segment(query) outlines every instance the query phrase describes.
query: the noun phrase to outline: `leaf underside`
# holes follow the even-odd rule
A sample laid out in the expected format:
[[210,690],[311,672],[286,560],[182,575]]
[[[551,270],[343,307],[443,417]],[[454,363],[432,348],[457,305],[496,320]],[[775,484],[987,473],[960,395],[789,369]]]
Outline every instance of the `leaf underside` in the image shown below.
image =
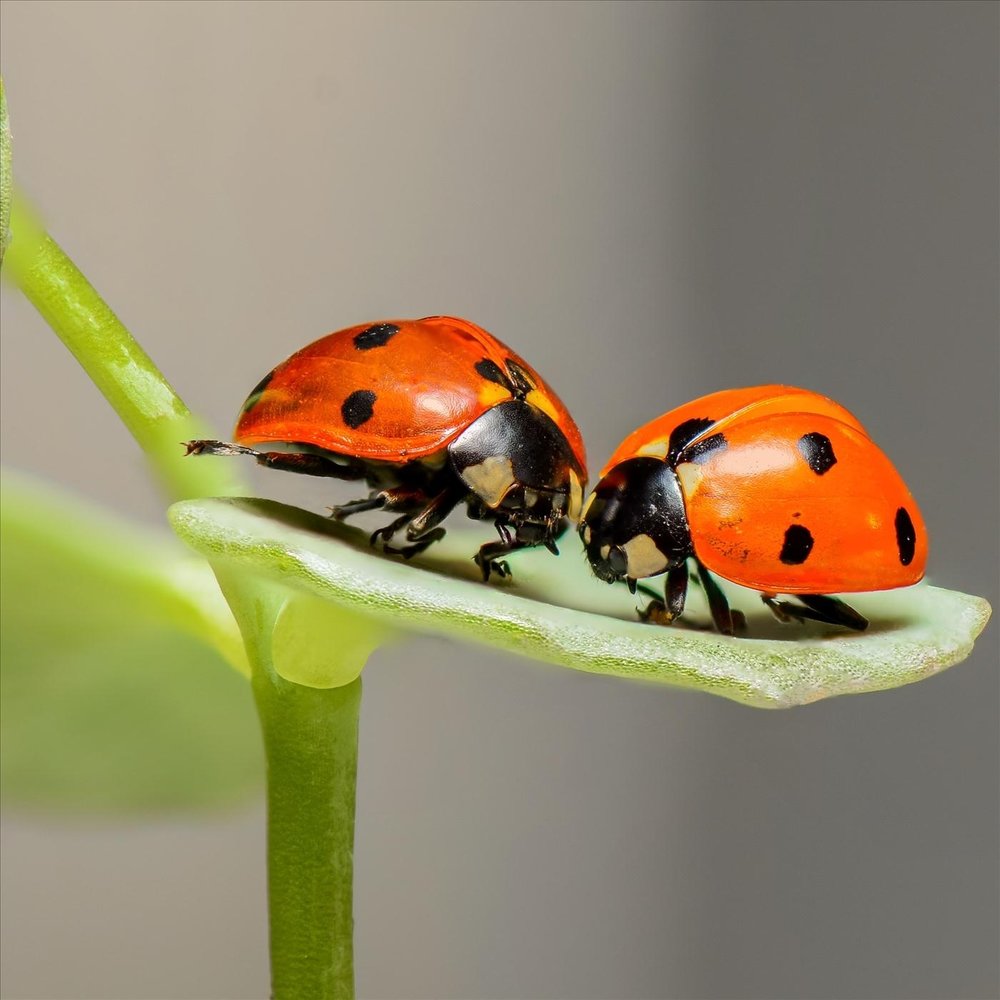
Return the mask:
[[637,621],[637,603],[624,586],[607,587],[592,576],[574,535],[564,535],[559,559],[542,550],[518,552],[509,559],[514,578],[483,583],[471,558],[487,531],[455,530],[410,563],[372,551],[367,531],[294,508],[265,500],[220,498],[183,502],[171,507],[170,518],[179,536],[210,559],[229,562],[399,628],[445,634],[585,671],[660,682],[720,695],[756,707],[790,707],[838,695],[886,689],[921,680],[965,659],[990,616],[990,606],[982,599],[925,585],[895,591],[851,596],[850,602],[872,621],[868,632],[854,633],[824,625],[775,622],[753,592],[727,586],[732,604],[747,613],[750,637],[724,637],[706,629],[708,612],[694,587],[683,622],[667,629]]

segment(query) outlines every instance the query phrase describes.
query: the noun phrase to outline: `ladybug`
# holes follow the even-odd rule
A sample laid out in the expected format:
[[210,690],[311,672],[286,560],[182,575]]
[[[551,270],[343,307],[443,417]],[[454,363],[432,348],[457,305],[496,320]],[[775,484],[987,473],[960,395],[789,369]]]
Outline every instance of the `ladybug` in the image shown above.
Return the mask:
[[[904,481],[855,417],[836,402],[808,390],[778,384],[716,392],[670,411],[632,432],[613,453],[585,507],[579,530],[594,574],[608,582],[625,581],[634,594],[640,579],[666,574],[663,602],[657,599],[639,616],[667,625],[683,612],[689,579],[688,562],[693,560],[716,628],[726,635],[744,627],[743,615],[732,610],[712,574],[760,592],[763,601],[780,621],[809,619],[862,631],[869,624],[861,614],[831,594],[889,589],[915,584],[923,577],[927,556],[927,537],[923,519]],[[777,600],[778,594],[795,596],[798,603]]]
[[[365,480],[371,490],[367,497],[332,509],[336,519],[379,508],[399,515],[371,536],[372,546],[382,539],[384,551],[410,558],[444,536],[440,523],[464,500],[470,518],[493,521],[500,539],[483,545],[474,558],[484,577],[510,574],[503,557],[516,549],[542,545],[557,554],[556,540],[569,518],[578,519],[586,480],[586,458],[581,434],[561,400],[527,363],[484,329],[461,318],[438,316],[415,320],[392,320],[356,326],[327,335],[297,352],[262,379],[244,403],[235,430],[235,444],[209,440],[187,442],[187,454],[246,454],[267,467],[345,480]],[[257,451],[248,445],[280,444],[284,450]],[[389,544],[401,532],[407,544]]]

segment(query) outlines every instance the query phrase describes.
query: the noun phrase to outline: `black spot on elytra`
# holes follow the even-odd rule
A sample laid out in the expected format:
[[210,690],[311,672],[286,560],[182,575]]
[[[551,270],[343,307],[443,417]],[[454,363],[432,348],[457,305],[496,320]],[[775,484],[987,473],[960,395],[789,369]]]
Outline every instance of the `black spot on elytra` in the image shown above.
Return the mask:
[[798,447],[805,460],[812,471],[819,476],[825,474],[837,461],[830,439],[825,435],[818,432],[812,432],[804,435],[798,440]]
[[272,380],[275,374],[274,369],[263,377],[251,392],[242,406],[241,413],[245,414],[256,404]]
[[786,530],[783,544],[779,557],[780,561],[787,565],[800,565],[806,561],[814,545],[814,540],[809,530],[802,525],[792,524]]
[[480,376],[491,382],[510,388],[510,382],[504,371],[492,360],[488,358],[484,358],[475,364],[475,369]]
[[370,390],[356,390],[345,399],[341,406],[341,412],[345,423],[354,430],[372,418],[374,404],[377,398],[375,393]]
[[353,339],[354,346],[359,350],[367,350],[383,346],[395,335],[399,332],[399,326],[389,323],[380,323],[371,326],[365,330],[355,335]]
[[670,466],[676,465],[684,448],[699,434],[716,422],[711,418],[693,418],[683,422],[673,429],[669,439],[667,461]]
[[706,461],[709,456],[716,451],[727,447],[728,443],[724,435],[720,432],[709,436],[697,442],[683,453],[683,461],[698,463]]
[[905,566],[910,564],[914,556],[916,538],[915,529],[911,518],[906,508],[901,507],[896,511],[895,522],[896,539],[901,564]]

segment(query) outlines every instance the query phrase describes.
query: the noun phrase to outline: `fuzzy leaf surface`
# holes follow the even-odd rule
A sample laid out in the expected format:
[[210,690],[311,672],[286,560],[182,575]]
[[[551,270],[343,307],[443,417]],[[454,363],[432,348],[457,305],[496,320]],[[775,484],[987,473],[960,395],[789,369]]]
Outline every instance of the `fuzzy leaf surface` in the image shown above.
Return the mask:
[[923,679],[965,659],[990,616],[989,604],[978,598],[925,585],[879,594],[852,595],[851,602],[872,621],[865,634],[816,625],[774,623],[753,593],[727,587],[733,604],[747,612],[751,637],[727,638],[696,625],[708,621],[704,606],[693,593],[686,627],[645,626],[636,618],[636,601],[623,586],[609,587],[593,578],[575,537],[568,532],[561,541],[562,555],[557,558],[542,550],[518,552],[509,560],[515,579],[483,584],[470,557],[489,532],[457,530],[410,563],[371,551],[367,531],[265,500],[220,498],[175,503],[169,514],[177,534],[206,557],[282,583],[400,629],[446,634],[574,669],[662,683],[723,696],[754,707],[791,707],[839,695],[891,688]]

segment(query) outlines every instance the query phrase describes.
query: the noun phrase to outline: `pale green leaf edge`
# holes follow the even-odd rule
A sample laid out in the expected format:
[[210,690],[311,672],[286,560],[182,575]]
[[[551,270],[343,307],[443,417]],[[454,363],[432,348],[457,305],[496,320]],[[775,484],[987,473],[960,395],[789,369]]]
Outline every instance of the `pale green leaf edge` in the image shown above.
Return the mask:
[[[511,561],[517,583],[504,586],[477,582],[468,556],[475,550],[467,535],[435,545],[417,565],[374,554],[366,547],[366,533],[281,504],[251,499],[220,498],[177,503],[168,514],[179,536],[205,556],[278,581],[399,628],[447,635],[584,671],[663,683],[720,695],[751,706],[777,708],[805,704],[833,696],[892,688],[921,680],[965,659],[990,616],[990,605],[983,599],[924,585],[900,591],[858,596],[856,605],[873,620],[868,633],[779,625],[788,638],[729,638],[707,631],[646,625],[634,619],[634,609],[621,601],[624,588],[606,588],[591,577],[571,535],[562,540],[563,555],[557,559],[542,551],[519,554]],[[527,597],[525,593],[556,595],[572,607],[560,606]],[[606,607],[612,614],[597,614],[579,607]],[[753,617],[751,627],[776,629]]]

